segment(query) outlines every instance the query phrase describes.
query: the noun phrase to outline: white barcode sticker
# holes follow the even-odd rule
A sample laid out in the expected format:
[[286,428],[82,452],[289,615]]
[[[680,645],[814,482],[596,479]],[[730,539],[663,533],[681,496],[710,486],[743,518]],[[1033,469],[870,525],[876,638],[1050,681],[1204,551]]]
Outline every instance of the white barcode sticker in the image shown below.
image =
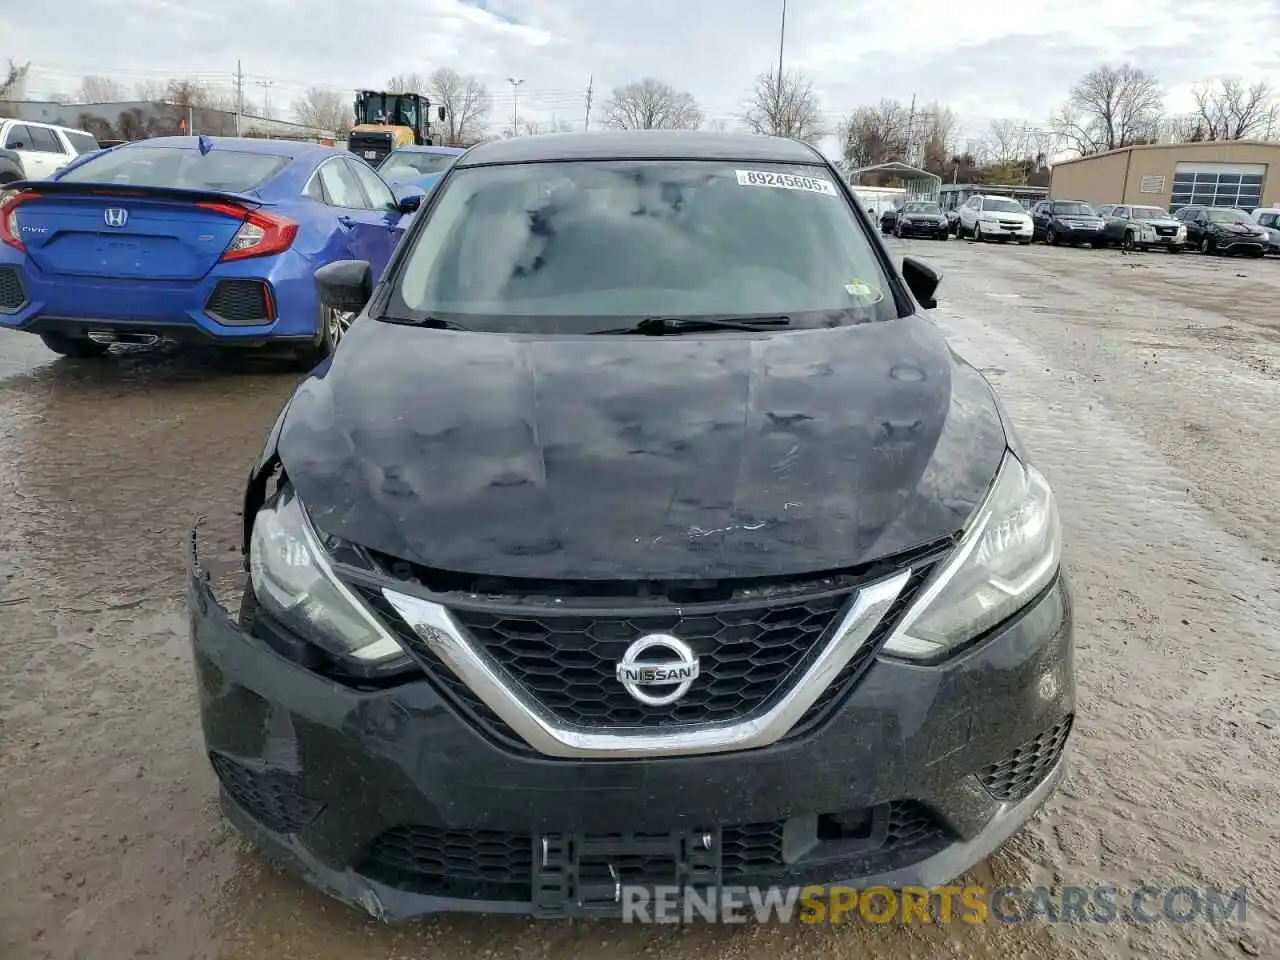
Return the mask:
[[765,171],[745,170],[735,170],[738,185],[770,187],[818,193],[834,197],[839,196],[835,186],[829,179],[815,177]]

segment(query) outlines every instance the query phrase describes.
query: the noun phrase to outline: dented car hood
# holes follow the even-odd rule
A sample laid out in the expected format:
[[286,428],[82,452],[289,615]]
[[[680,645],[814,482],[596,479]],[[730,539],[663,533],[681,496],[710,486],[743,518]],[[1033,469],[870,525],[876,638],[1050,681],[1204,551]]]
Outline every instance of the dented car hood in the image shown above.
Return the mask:
[[512,336],[426,329],[365,320],[356,323],[331,361],[302,382],[280,426],[277,454],[318,529],[364,546],[437,569],[497,576],[557,579],[694,579],[784,575],[845,568],[955,534],[983,499],[1007,444],[992,392],[979,373],[956,357],[930,321],[911,316],[887,322],[763,335],[726,332],[672,336]]

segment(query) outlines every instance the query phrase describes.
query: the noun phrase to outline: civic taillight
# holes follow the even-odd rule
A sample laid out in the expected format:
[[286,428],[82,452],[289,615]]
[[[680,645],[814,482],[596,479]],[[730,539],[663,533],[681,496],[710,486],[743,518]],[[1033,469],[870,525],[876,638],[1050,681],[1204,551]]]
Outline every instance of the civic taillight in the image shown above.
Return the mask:
[[198,203],[198,207],[243,221],[220,257],[221,261],[231,261],[282,253],[290,247],[297,234],[297,224],[285,217],[256,210],[252,210],[229,203]]
[[0,241],[20,251],[25,252],[26,248],[19,235],[19,228],[17,216],[17,209],[19,205],[34,198],[36,194],[25,192],[17,192],[12,194],[0,204]]

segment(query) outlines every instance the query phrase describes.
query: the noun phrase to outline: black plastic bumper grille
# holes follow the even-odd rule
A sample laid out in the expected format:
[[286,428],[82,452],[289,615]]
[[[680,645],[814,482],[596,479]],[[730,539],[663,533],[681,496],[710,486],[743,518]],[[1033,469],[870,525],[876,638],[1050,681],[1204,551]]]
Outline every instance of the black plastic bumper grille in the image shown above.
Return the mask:
[[[376,837],[356,866],[356,871],[397,888],[439,896],[479,897],[510,901],[527,900],[534,879],[537,848],[534,835],[487,830],[467,831],[417,825],[392,828]],[[847,856],[870,863],[883,863],[910,851],[922,858],[948,842],[952,834],[922,805],[914,801],[897,801],[874,808],[846,813],[845,819],[887,819],[888,829],[860,842],[837,838]],[[723,827],[720,831],[720,881],[731,884],[754,880],[764,881],[791,868],[784,858],[784,820]],[[671,883],[670,862],[667,858],[622,852],[608,858],[620,880],[629,883]],[[831,855],[835,847],[819,841],[805,856],[820,860]],[[635,835],[652,839],[663,834]]]
[[[513,617],[477,609],[451,608],[451,613],[472,639],[520,685],[563,720],[589,727],[663,727],[735,720],[760,712],[795,683],[834,629],[857,588],[750,606],[685,605],[678,615],[615,617],[539,613]],[[684,698],[669,707],[648,707],[634,700],[618,682],[613,670],[629,644],[646,633],[671,631],[689,643],[701,659],[701,674]],[[490,736],[512,749],[527,753],[528,745],[441,662],[375,589],[354,586],[408,647],[415,651],[440,689]],[[913,563],[911,578],[874,633],[798,723],[791,736],[799,736],[819,726],[857,684],[928,577],[938,557],[936,553]]]
[[226,279],[218,282],[206,302],[205,312],[220,323],[235,325],[256,325],[270,323],[273,318],[272,301],[267,287],[262,281],[243,279]]
[[277,771],[258,770],[214,752],[210,757],[214,770],[227,794],[255,820],[270,830],[279,833],[296,833],[313,821],[323,808],[323,804],[306,796],[297,777]]
[[0,267],[0,311],[15,312],[25,306],[27,302],[27,295],[17,267]]
[[1069,715],[1051,729],[1023,743],[1004,759],[983,769],[978,775],[985,788],[997,799],[1003,801],[1017,801],[1029,795],[1061,758],[1072,726],[1073,716]]

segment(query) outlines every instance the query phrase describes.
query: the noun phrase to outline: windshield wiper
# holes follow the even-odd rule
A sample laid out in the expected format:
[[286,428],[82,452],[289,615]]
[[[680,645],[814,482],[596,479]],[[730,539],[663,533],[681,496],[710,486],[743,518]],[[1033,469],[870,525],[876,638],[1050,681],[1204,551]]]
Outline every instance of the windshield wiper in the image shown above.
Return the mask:
[[631,334],[657,336],[717,329],[725,329],[755,332],[788,327],[792,321],[786,316],[759,317],[755,316],[738,318],[653,316],[645,318],[630,327],[595,331],[600,334]]
[[442,329],[460,331],[469,331],[470,328],[452,321],[430,315],[415,317],[405,317],[389,315],[382,315],[377,318],[385,322],[403,325],[418,326],[436,329]]

